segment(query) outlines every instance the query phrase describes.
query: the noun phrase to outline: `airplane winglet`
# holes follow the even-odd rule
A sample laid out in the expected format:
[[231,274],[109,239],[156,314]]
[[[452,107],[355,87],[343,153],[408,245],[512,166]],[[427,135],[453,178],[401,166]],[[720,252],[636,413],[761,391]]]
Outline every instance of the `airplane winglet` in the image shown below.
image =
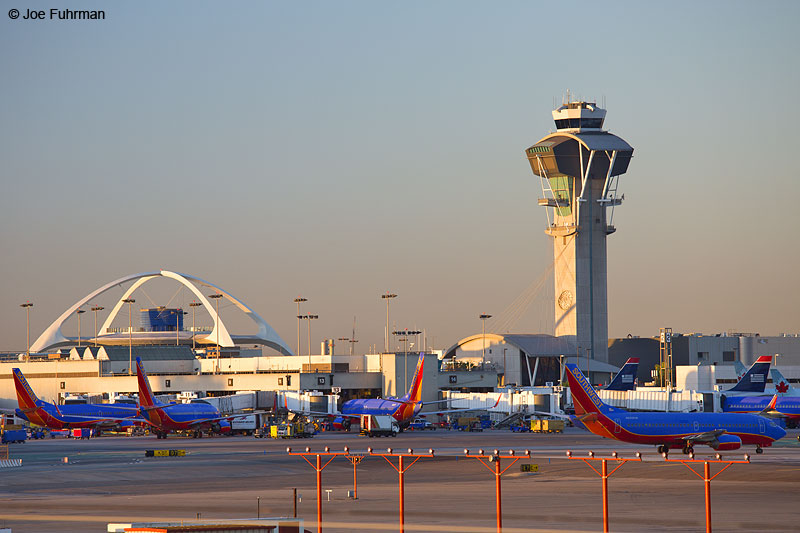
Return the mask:
[[761,416],[770,417],[781,416],[776,409],[776,406],[778,398],[778,394],[775,394],[772,398],[768,404],[762,411],[758,413]]

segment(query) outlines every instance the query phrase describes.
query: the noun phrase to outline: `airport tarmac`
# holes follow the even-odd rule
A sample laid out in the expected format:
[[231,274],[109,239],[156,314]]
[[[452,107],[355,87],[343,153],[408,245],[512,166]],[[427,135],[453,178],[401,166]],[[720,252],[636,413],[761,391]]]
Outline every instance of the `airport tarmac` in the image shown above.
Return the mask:
[[[106,437],[87,441],[60,439],[36,441],[11,446],[11,457],[23,459],[22,468],[0,468],[0,527],[12,528],[13,533],[51,531],[105,531],[108,522],[149,521],[238,518],[261,516],[292,516],[292,487],[302,496],[297,509],[308,531],[316,531],[316,494],[314,469],[300,457],[286,455],[285,448],[341,451],[345,445],[360,453],[370,446],[377,450],[435,450],[436,458],[422,458],[405,473],[405,525],[408,532],[496,532],[494,474],[477,460],[463,457],[463,448],[523,452],[531,449],[532,457],[519,462],[538,464],[538,474],[522,473],[517,463],[502,478],[503,531],[602,531],[601,480],[583,461],[565,459],[566,449],[581,457],[592,449],[599,458],[617,450],[622,457],[633,457],[637,450],[644,454],[644,463],[625,463],[609,480],[609,510],[611,531],[704,531],[704,482],[680,463],[665,463],[652,447],[623,444],[598,437],[571,427],[563,434],[519,434],[503,430],[468,433],[438,430],[406,432],[394,438],[368,438],[333,431],[309,439],[272,440],[247,437],[184,438]],[[758,456],[752,447],[723,454],[723,458],[740,459],[749,452],[752,463],[733,465],[712,482],[712,516],[714,531],[796,531],[800,526],[800,446],[796,430]],[[324,532],[398,531],[398,474],[382,457],[368,457],[358,465],[358,500],[347,499],[347,491],[353,489],[353,467],[345,458],[335,458],[323,472],[323,489],[331,490],[329,502],[323,491]],[[144,457],[147,449],[185,449],[185,457]],[[713,449],[697,446],[697,458],[713,458]],[[685,458],[678,451],[670,458]],[[720,468],[712,464],[712,475]]]

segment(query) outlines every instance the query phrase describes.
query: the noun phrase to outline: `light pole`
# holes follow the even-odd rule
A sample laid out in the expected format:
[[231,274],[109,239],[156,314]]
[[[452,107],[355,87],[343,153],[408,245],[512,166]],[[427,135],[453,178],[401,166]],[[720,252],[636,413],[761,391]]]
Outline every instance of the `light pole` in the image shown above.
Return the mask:
[[492,317],[492,315],[486,314],[480,314],[479,317],[482,322],[482,338],[483,342],[482,359],[482,363],[481,368],[483,371],[485,364],[485,324],[486,320]]
[[[661,453],[666,462],[680,462],[701,479],[704,481],[705,495],[705,510],[706,532],[712,533],[711,510],[711,481],[728,468],[734,464],[750,464],[750,456],[744,453],[744,460],[724,460],[719,453],[715,453],[715,459],[695,459],[694,453],[690,451],[688,459],[670,459],[666,453]],[[710,463],[728,463],[715,474],[711,475]],[[689,464],[702,462],[704,465],[704,471],[703,476]]]
[[[317,533],[322,533],[322,472],[336,456],[345,456],[349,455],[349,451],[347,447],[344,448],[345,452],[331,452],[329,447],[325,446],[324,452],[311,452],[310,447],[306,447],[304,452],[292,452],[292,447],[287,447],[286,452],[290,455],[299,455],[316,471],[317,507]],[[327,462],[322,465],[322,457],[328,458]],[[310,461],[308,456],[317,458],[315,462]]]
[[219,370],[220,349],[219,340],[219,335],[220,323],[221,323],[219,315],[219,301],[222,297],[222,294],[216,293],[218,294],[209,295],[209,299],[210,298],[214,299],[216,304],[216,316],[215,320],[216,338],[216,356],[215,375]]
[[[492,455],[485,454],[484,450],[480,449],[477,454],[470,454],[470,449],[465,449],[464,454],[466,457],[478,459],[488,470],[494,474],[495,478],[496,508],[496,524],[498,533],[502,533],[502,508],[501,485],[501,476],[518,461],[521,459],[529,459],[531,455],[530,450],[525,450],[524,455],[517,456],[513,450],[509,450],[508,454],[504,455],[498,450],[493,450]],[[505,468],[501,468],[501,459],[510,459],[511,461]],[[494,466],[491,466],[492,462]]]
[[81,347],[81,314],[85,313],[85,310],[79,309],[76,312],[78,319],[78,347]]
[[129,376],[132,375],[132,303],[135,303],[135,299],[131,298],[127,298],[122,300],[123,303],[127,303],[129,307]]
[[388,293],[381,295],[381,299],[385,299],[386,303],[386,318],[385,341],[385,348],[384,353],[389,353],[389,332],[390,334],[389,325],[389,305],[390,299],[395,298],[399,295],[391,293],[387,292]]
[[[567,450],[566,453],[568,459],[584,461],[593,471],[601,477],[602,483],[602,501],[603,523],[603,532],[608,533],[609,529],[608,496],[608,478],[627,462],[636,461],[641,463],[641,453],[636,452],[636,458],[621,458],[616,451],[612,453],[612,458],[606,458],[596,457],[593,451],[588,451],[588,458],[580,457],[573,457],[571,450]],[[601,470],[599,471],[589,462],[592,460],[597,460],[601,461]],[[617,466],[610,472],[608,472],[608,460],[616,462]]]
[[[404,490],[404,475],[421,457],[434,458],[434,449],[429,449],[427,454],[423,453],[414,453],[413,449],[409,448],[407,453],[399,452],[394,452],[392,448],[387,448],[386,453],[373,452],[371,446],[367,451],[368,455],[382,457],[398,472],[399,490],[399,521],[400,533],[404,533],[404,509],[405,505]],[[398,457],[398,464],[396,465],[391,458]],[[411,462],[406,464],[404,459],[413,459]]]
[[194,353],[196,347],[196,343],[195,339],[196,335],[196,328],[195,324],[196,310],[197,307],[202,305],[200,302],[193,301],[189,304],[192,309],[192,316],[193,314],[192,323],[192,349]]
[[311,320],[319,318],[319,315],[308,314],[303,317],[308,321],[307,327],[308,343],[309,369],[309,373],[311,370]]
[[[337,340],[345,342],[348,342],[352,339],[345,337],[341,337],[337,339]],[[352,345],[351,343],[350,351],[350,355],[352,355]],[[335,351],[334,349],[334,354],[331,355],[335,355]]]
[[99,332],[97,330],[97,312],[102,310],[105,308],[101,306],[94,306],[90,309],[94,312],[94,329],[95,333],[94,346],[97,347],[97,337],[99,336]]
[[179,346],[179,334],[180,330],[179,317],[183,316],[188,314],[188,312],[185,312],[180,308],[176,310],[176,346]]
[[410,331],[407,329],[403,330],[393,331],[392,334],[398,336],[398,341],[404,343],[403,354],[404,352],[404,390],[408,390],[407,385],[408,367],[407,363],[408,353],[410,349],[409,342],[409,337],[417,335],[422,332],[417,330]]
[[32,306],[33,308],[33,303],[28,301],[25,303],[19,306],[25,308],[26,312],[26,335],[27,341],[26,356],[26,360],[29,360],[30,356],[30,337],[29,330],[30,332],[29,323],[29,311]]
[[308,301],[307,299],[299,296],[293,300],[297,305],[297,319],[298,317],[297,326],[297,355],[302,355],[300,352],[300,321],[301,317],[300,312],[300,303]]

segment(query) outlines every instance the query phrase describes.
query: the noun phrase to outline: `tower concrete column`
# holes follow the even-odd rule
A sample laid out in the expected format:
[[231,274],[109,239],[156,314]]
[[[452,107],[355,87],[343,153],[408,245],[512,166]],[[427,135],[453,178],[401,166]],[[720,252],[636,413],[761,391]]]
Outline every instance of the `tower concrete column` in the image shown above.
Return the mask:
[[602,129],[606,111],[589,102],[567,102],[552,113],[558,129],[525,151],[533,171],[541,179],[543,196],[537,203],[547,209],[548,223],[545,232],[553,238],[555,298],[554,305],[555,335],[574,342],[580,355],[608,362],[607,257],[606,236],[616,231],[612,224],[614,207],[621,204],[622,198],[617,195],[618,177],[627,170],[633,150],[624,140]]

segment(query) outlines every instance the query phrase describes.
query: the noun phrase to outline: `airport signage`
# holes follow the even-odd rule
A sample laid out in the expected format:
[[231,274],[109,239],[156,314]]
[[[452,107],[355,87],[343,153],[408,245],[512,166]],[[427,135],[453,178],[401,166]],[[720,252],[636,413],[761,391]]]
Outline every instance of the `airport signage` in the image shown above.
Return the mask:
[[182,449],[175,449],[171,450],[145,450],[145,457],[168,457],[185,456],[186,452]]
[[538,464],[520,464],[520,471],[523,472],[534,473],[538,473]]

